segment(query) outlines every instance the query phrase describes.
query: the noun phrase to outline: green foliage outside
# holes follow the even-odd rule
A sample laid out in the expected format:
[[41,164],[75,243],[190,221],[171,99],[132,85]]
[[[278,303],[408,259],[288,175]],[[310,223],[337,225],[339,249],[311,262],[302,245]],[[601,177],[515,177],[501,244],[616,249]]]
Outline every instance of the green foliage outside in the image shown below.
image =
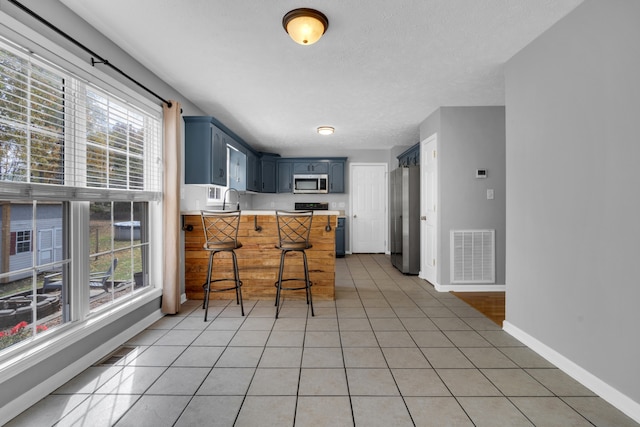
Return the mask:
[[[92,255],[91,260],[91,272],[96,272],[107,271],[111,263],[111,254],[93,256],[93,255],[110,251],[112,242],[110,221],[92,221],[90,228],[90,250]],[[140,247],[131,248],[131,241],[127,240],[121,241],[117,240],[113,240],[113,244],[115,251],[113,256],[119,260],[114,275],[112,279],[119,281],[125,281],[132,280],[132,272],[142,271],[142,251]],[[134,240],[133,245],[139,245],[141,240]]]

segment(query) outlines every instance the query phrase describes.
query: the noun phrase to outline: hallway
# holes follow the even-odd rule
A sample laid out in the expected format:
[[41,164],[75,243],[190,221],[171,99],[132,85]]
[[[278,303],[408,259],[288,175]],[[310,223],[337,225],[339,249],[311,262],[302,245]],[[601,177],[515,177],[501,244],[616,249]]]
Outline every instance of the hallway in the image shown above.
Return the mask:
[[11,422],[7,426],[215,426],[446,426],[636,426],[637,424],[506,333],[499,326],[450,293],[437,293],[426,281],[399,273],[384,255],[353,255],[336,260],[336,301],[318,301],[314,304],[316,316],[312,318],[304,301],[285,300],[279,320],[275,321],[273,301],[245,301],[246,317],[242,318],[235,302],[213,301],[205,324],[200,301],[188,301],[179,315],[165,317],[126,344],[132,351],[108,365],[94,365]]

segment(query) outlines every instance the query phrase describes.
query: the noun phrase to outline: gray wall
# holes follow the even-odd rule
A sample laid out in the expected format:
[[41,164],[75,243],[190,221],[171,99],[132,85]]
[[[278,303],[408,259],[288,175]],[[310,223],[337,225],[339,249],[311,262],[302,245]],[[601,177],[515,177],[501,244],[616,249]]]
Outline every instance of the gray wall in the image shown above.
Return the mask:
[[587,1],[512,58],[506,66],[507,185],[507,321],[513,325],[640,404],[640,325],[638,264],[640,259],[640,210],[638,162],[640,155],[637,124],[640,117],[640,2],[633,0]]
[[[495,229],[496,267],[496,285],[505,285],[505,129],[505,108],[500,106],[484,106],[480,107],[442,107],[427,118],[420,126],[420,137],[422,141],[434,133],[438,133],[439,227],[438,255],[439,263],[437,279],[439,285],[445,286],[450,285],[450,231],[458,229]],[[475,174],[477,169],[487,169],[488,173],[486,179],[476,179]],[[488,200],[486,196],[487,189],[494,189],[494,200]],[[454,284],[461,287],[466,284]]]

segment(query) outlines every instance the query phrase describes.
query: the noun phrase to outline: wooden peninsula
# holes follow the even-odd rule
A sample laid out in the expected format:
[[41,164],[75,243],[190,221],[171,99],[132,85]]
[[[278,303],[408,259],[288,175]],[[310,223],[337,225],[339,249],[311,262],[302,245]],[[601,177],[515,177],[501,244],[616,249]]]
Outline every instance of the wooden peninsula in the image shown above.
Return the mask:
[[[243,299],[275,299],[275,290],[280,260],[280,251],[274,247],[278,244],[278,235],[275,210],[247,210],[241,212],[238,240],[242,245],[236,252],[242,289]],[[335,296],[335,233],[339,211],[314,211],[310,241],[313,247],[306,251],[309,265],[310,278],[313,284],[312,293],[314,300],[333,300]],[[209,253],[203,249],[204,239],[200,211],[182,212],[185,230],[185,291],[188,299],[204,299],[203,285],[206,280]],[[217,255],[213,271],[214,278],[225,277],[233,277],[231,254],[221,253]],[[302,277],[302,258],[300,254],[289,254],[286,264],[285,277]],[[235,299],[235,292],[211,292],[210,299]],[[284,291],[284,298],[305,299],[305,292],[301,291]]]

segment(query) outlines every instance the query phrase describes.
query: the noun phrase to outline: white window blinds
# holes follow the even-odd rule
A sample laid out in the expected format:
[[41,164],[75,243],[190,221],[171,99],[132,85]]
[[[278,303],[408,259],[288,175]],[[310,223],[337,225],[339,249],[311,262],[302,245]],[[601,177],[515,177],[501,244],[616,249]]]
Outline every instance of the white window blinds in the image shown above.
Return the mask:
[[161,192],[160,117],[141,110],[94,86],[20,49],[0,40],[0,197],[38,199],[89,200],[158,200]]

